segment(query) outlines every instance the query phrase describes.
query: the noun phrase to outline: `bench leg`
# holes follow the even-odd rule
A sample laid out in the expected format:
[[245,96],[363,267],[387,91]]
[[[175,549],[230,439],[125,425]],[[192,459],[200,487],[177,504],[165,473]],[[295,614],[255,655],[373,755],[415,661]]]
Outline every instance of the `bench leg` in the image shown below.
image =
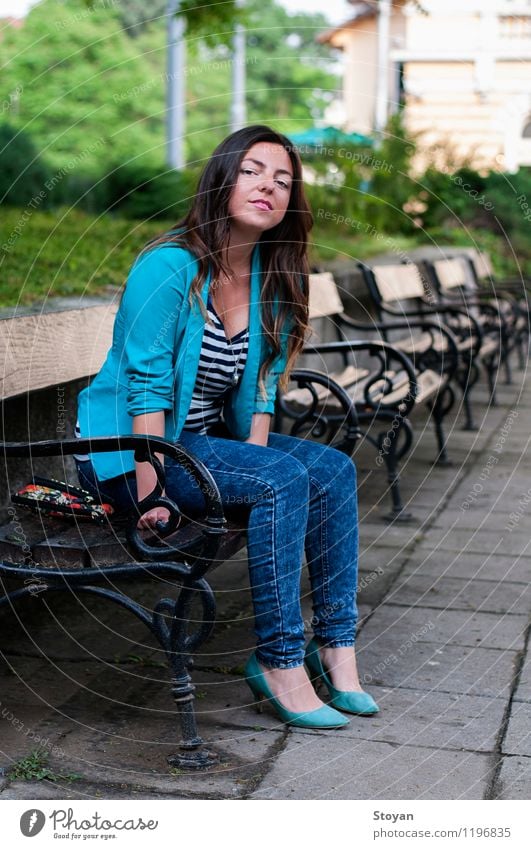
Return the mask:
[[515,347],[517,352],[518,360],[518,368],[523,371],[526,367],[526,356],[524,352],[524,341],[521,334],[518,334]]
[[[204,579],[199,579],[190,586],[183,586],[176,601],[165,599],[161,600],[156,607],[154,619],[157,623],[158,639],[164,647],[172,670],[172,684],[171,688],[181,726],[182,738],[179,744],[179,752],[166,758],[170,766],[188,769],[204,769],[220,762],[217,754],[205,748],[203,739],[198,735],[195,713],[195,689],[188,671],[192,664],[190,652],[204,641],[213,628],[215,615],[215,600],[210,588]],[[203,621],[198,633],[190,637],[188,633],[192,601],[198,594],[203,604]]]
[[[161,599],[151,614],[141,605],[119,590],[73,581],[73,573],[63,573],[63,581],[59,584],[57,574],[49,579],[44,575],[38,591],[39,596],[45,592],[70,592],[91,594],[117,604],[136,616],[151,632],[163,648],[168,659],[172,674],[172,689],[182,730],[182,739],[179,746],[180,752],[168,758],[169,765],[195,769],[202,769],[216,764],[219,759],[217,755],[205,749],[202,738],[198,735],[194,710],[194,688],[188,670],[191,665],[190,653],[203,643],[212,631],[215,619],[215,600],[213,592],[204,578],[193,579],[192,586],[183,586],[176,601],[169,599]],[[34,584],[0,595],[0,607],[37,595]],[[198,595],[203,606],[203,617],[198,629],[194,634],[188,635],[192,599]],[[122,572],[127,573],[127,567]]]
[[405,510],[402,500],[400,485],[400,477],[398,469],[398,442],[400,433],[404,432],[406,439],[406,447],[399,453],[402,457],[411,444],[412,438],[409,422],[404,419],[398,428],[392,428],[384,434],[379,435],[379,453],[385,462],[392,504],[391,512],[385,515],[384,519],[389,522],[409,522],[414,521],[414,516]]
[[472,389],[479,378],[479,371],[476,364],[471,359],[462,370],[461,368],[456,375],[456,379],[462,391],[465,416],[465,423],[462,428],[464,431],[477,431],[477,427],[473,418],[470,396]]
[[512,349],[506,343],[503,348],[503,358],[505,373],[505,385],[513,385],[512,368],[510,360],[510,356]]
[[496,379],[498,371],[498,362],[496,358],[492,357],[485,362],[485,367],[487,374],[490,398],[489,396],[489,402],[491,406],[496,407],[497,405],[496,390]]
[[437,457],[434,462],[435,465],[447,466],[452,465],[447,452],[447,441],[443,425],[444,419],[453,406],[455,398],[454,393],[451,387],[448,384],[441,393],[440,392],[432,406],[432,413],[438,449]]

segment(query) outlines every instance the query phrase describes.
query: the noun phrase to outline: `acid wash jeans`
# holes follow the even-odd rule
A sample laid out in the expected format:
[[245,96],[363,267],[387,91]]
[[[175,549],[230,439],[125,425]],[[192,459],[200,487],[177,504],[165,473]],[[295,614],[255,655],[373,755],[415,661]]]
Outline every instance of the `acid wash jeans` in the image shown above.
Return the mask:
[[[336,449],[311,441],[274,433],[269,434],[267,447],[216,436],[183,430],[179,439],[180,444],[204,463],[217,483],[227,515],[234,509],[248,508],[248,561],[257,640],[257,658],[264,667],[287,668],[302,665],[304,658],[304,628],[300,600],[300,577],[305,552],[310,577],[313,608],[311,625],[318,642],[332,647],[351,646],[355,641],[357,616],[356,597],[358,560],[358,522],[355,466],[349,457]],[[77,461],[80,484],[92,494],[109,500],[121,509],[127,509],[137,499],[134,473],[98,483],[91,461]],[[181,466],[165,458],[166,494],[176,502],[184,515],[200,515],[204,501],[197,486]]]

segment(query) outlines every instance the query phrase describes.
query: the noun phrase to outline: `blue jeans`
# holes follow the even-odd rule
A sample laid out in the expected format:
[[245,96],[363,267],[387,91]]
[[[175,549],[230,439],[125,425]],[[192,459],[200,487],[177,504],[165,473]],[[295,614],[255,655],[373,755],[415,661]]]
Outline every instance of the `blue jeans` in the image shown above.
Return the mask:
[[[206,434],[183,431],[178,442],[205,464],[218,485],[225,510],[248,508],[248,561],[257,639],[257,658],[265,667],[288,668],[302,665],[304,657],[304,627],[300,603],[300,578],[304,552],[310,575],[313,608],[312,627],[318,642],[334,647],[354,645],[357,617],[356,597],[358,558],[358,528],[355,466],[349,457],[333,448],[307,440],[271,432],[266,447]],[[136,498],[135,473],[99,483],[90,462],[77,463],[80,484],[93,493],[111,499],[117,507],[127,509]],[[166,492],[179,506],[184,515],[201,513],[203,498],[185,470],[173,461],[165,460]]]

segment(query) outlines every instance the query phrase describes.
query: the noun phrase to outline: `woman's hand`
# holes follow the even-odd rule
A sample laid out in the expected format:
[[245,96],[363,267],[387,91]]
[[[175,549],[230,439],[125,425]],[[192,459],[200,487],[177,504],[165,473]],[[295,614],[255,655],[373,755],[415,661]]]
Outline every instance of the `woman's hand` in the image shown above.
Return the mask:
[[165,524],[169,521],[170,513],[168,509],[164,507],[155,507],[142,515],[138,521],[137,528],[147,530],[157,530],[157,521]]

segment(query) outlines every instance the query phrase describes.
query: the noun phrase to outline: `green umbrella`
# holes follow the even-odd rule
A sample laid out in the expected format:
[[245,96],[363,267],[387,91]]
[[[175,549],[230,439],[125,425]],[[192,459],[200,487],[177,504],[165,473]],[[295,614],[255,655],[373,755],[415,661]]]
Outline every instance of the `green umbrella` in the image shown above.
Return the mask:
[[307,145],[313,147],[319,147],[331,144],[336,145],[344,145],[348,144],[372,146],[374,142],[373,138],[357,133],[346,133],[334,127],[328,127],[320,128],[314,127],[302,132],[289,134],[290,140],[297,146]]

